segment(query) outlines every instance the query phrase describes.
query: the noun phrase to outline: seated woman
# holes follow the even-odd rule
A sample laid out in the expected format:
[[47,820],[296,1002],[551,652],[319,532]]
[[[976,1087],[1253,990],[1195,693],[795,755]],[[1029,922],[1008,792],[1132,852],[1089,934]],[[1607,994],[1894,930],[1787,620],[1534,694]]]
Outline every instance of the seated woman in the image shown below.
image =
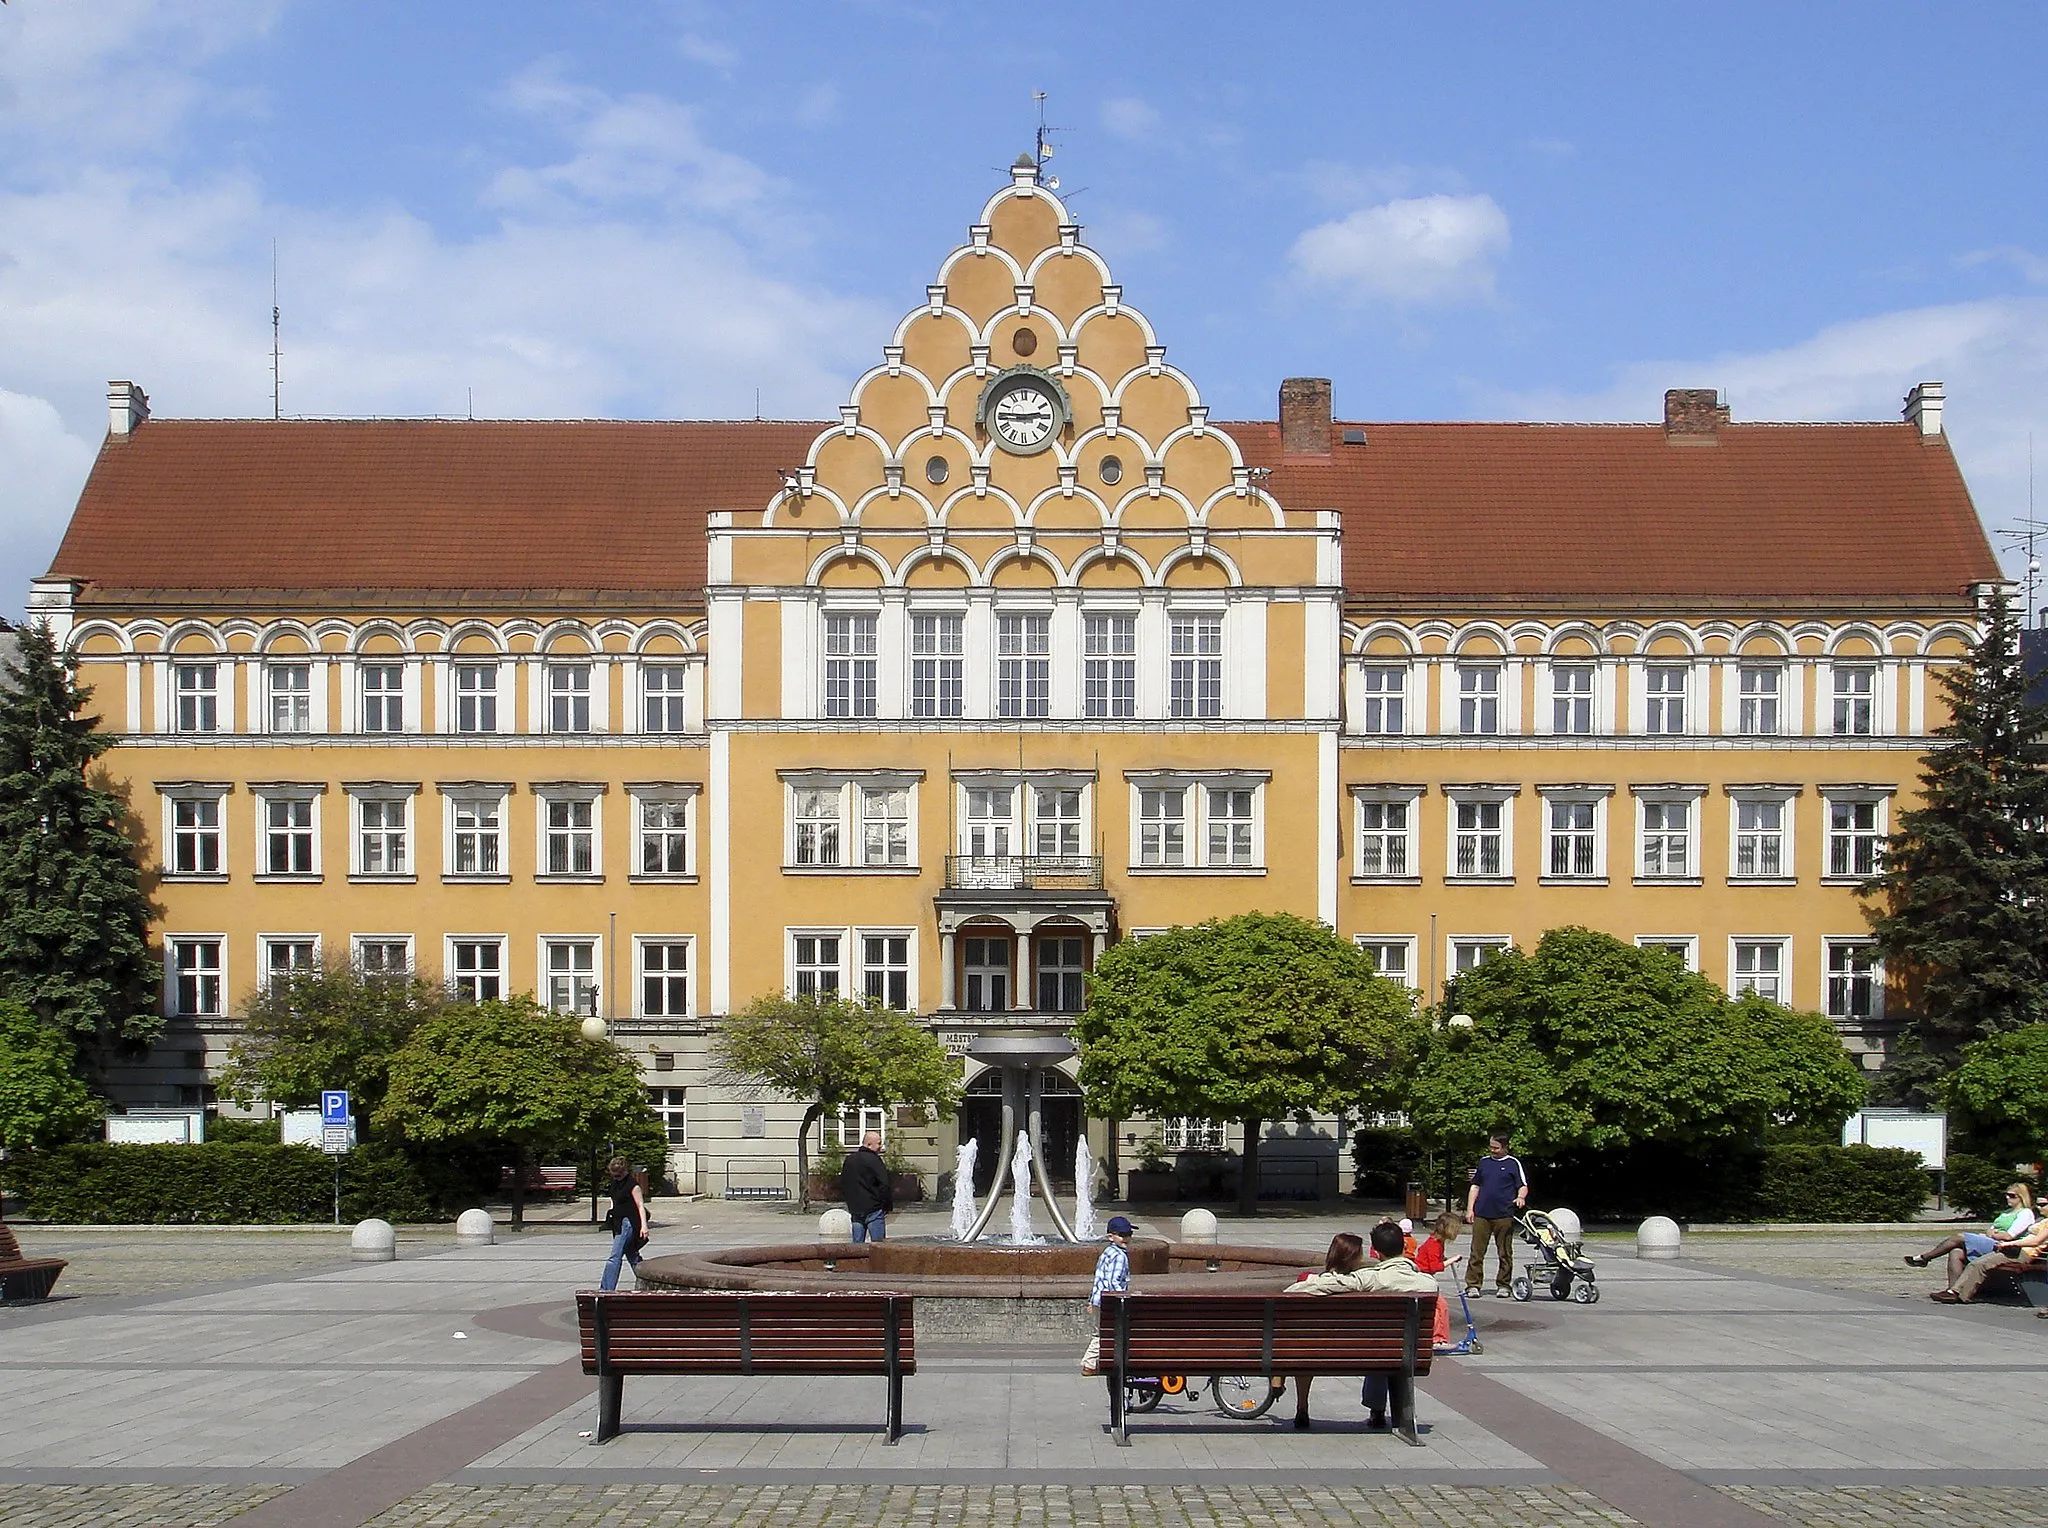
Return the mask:
[[[1359,1236],[1349,1233],[1338,1233],[1332,1240],[1327,1251],[1324,1270],[1287,1286],[1284,1293],[1315,1295],[1363,1292],[1372,1286],[1362,1271],[1365,1263],[1364,1244]],[[1295,1428],[1306,1431],[1310,1426],[1308,1399],[1313,1376],[1297,1376],[1294,1381],[1296,1399]]]
[[1923,1254],[1908,1255],[1903,1259],[1908,1266],[1925,1267],[1937,1257],[1947,1256],[1947,1284],[1953,1288],[1968,1261],[1988,1255],[1998,1241],[2017,1238],[2030,1229],[2036,1218],[2031,1207],[2032,1190],[2030,1184],[2015,1181],[2005,1190],[2006,1209],[1992,1221],[1990,1233],[1967,1232],[1947,1237]]

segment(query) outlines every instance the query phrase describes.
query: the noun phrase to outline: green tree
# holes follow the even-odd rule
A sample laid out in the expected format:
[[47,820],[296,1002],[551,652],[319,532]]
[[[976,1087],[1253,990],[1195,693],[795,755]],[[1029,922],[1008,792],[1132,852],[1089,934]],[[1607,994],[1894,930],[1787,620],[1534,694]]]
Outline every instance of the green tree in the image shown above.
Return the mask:
[[388,1064],[385,1095],[373,1122],[419,1151],[429,1148],[495,1148],[513,1168],[513,1223],[523,1224],[525,1168],[552,1155],[578,1161],[597,1143],[647,1129],[654,1115],[632,1058],[612,1041],[585,1039],[574,1016],[549,1012],[527,997],[450,1006],[422,1020]]
[[1320,924],[1285,914],[1248,913],[1117,944],[1098,961],[1076,1035],[1081,1047],[1080,1081],[1091,1112],[1115,1119],[1138,1113],[1239,1121],[1243,1131],[1238,1207],[1247,1215],[1257,1211],[1260,1128],[1303,1110],[1348,1110],[1378,1101],[1400,1073],[1413,1005],[1408,989],[1376,974],[1370,958]]
[[0,1149],[11,1151],[65,1144],[83,1138],[100,1120],[102,1111],[74,1067],[75,1048],[68,1037],[37,1018],[16,1000],[0,998]]
[[1402,1103],[1423,1139],[1453,1149],[1475,1148],[1489,1132],[1510,1132],[1518,1149],[1541,1155],[1574,1150],[1614,1150],[1646,1145],[1699,1145],[1760,1137],[1769,1125],[1838,1126],[1864,1099],[1864,1079],[1824,1017],[1791,1011],[1749,995],[1734,1000],[1666,952],[1639,949],[1603,933],[1570,926],[1546,932],[1532,954],[1506,949],[1448,984],[1440,1012],[1423,1016]]
[[249,1001],[242,1032],[230,1045],[220,1084],[223,1091],[246,1107],[261,1097],[286,1108],[315,1105],[323,1089],[348,1089],[358,1119],[371,1119],[383,1101],[391,1061],[421,1025],[448,1005],[444,989],[417,976],[361,972],[345,965],[279,976]]
[[823,1114],[851,1105],[914,1104],[948,1118],[958,1103],[960,1067],[930,1030],[913,1018],[872,1001],[859,1002],[832,994],[788,996],[764,995],[726,1018],[713,1044],[713,1061],[729,1082],[754,1084],[807,1103],[797,1136],[799,1205],[808,1205],[809,1143],[811,1128]]
[[2030,706],[2016,622],[2003,597],[1993,601],[1970,661],[1940,675],[1952,715],[1935,733],[1944,740],[1924,760],[1921,804],[1902,812],[1887,850],[1884,873],[1868,891],[1883,901],[1869,916],[1892,973],[1905,977],[1914,998],[1884,1088],[1893,1096],[1922,1104],[1940,1095],[1940,1082],[1968,1043],[2048,1020],[2048,706]]
[[143,891],[135,845],[124,831],[125,807],[120,798],[88,779],[94,763],[109,745],[85,709],[90,693],[75,682],[75,663],[59,652],[45,629],[32,626],[19,631],[17,655],[0,673],[0,990],[11,992],[39,1019],[70,1036],[90,1074],[97,1076],[120,1049],[152,1040],[164,1029],[156,998],[160,971],[147,946],[151,907]]
[[2040,1024],[1993,1036],[1962,1048],[1959,1065],[1945,1080],[1943,1094],[1959,1137],[1972,1153],[1991,1158],[2008,1170],[2016,1162],[2040,1160],[2048,1151],[2048,1024]]

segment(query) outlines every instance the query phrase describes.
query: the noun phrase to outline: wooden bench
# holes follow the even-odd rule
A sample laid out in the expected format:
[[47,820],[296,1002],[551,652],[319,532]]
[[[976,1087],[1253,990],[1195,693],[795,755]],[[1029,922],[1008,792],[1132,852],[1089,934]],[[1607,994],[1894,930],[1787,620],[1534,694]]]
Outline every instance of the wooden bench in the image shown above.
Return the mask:
[[[527,1168],[524,1177],[524,1186],[529,1193],[571,1193],[576,1187],[578,1168],[571,1166],[536,1166]],[[502,1167],[500,1175],[500,1190],[508,1190],[513,1186],[514,1168]]]
[[2036,1258],[2029,1261],[1990,1268],[1981,1290],[1986,1291],[2005,1285],[2013,1286],[2037,1311],[2048,1311],[2048,1258]]
[[582,1292],[577,1293],[583,1372],[597,1376],[599,1417],[593,1440],[600,1445],[619,1433],[623,1378],[628,1375],[875,1375],[887,1380],[886,1443],[894,1445],[902,1434],[902,1381],[916,1372],[912,1297],[875,1294]]
[[66,1261],[55,1259],[29,1259],[25,1257],[11,1229],[0,1222],[0,1300],[40,1300],[48,1297],[59,1275],[67,1265]]
[[1413,1379],[1430,1371],[1437,1294],[1342,1294],[1325,1296],[1166,1294],[1104,1294],[1100,1314],[1100,1371],[1110,1376],[1110,1423],[1116,1444],[1127,1447],[1123,1381],[1128,1375],[1258,1375],[1271,1382],[1297,1376],[1388,1374],[1394,1426],[1408,1444],[1423,1446],[1415,1431]]

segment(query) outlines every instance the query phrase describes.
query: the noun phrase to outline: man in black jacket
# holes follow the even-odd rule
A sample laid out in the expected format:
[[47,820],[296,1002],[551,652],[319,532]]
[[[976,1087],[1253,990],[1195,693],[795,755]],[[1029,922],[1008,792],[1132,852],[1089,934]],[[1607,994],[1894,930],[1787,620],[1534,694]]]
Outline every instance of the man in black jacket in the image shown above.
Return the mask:
[[893,1206],[891,1175],[880,1154],[882,1139],[880,1131],[870,1130],[865,1134],[861,1147],[846,1158],[840,1178],[841,1195],[852,1218],[852,1239],[855,1243],[884,1240],[886,1235],[885,1216]]

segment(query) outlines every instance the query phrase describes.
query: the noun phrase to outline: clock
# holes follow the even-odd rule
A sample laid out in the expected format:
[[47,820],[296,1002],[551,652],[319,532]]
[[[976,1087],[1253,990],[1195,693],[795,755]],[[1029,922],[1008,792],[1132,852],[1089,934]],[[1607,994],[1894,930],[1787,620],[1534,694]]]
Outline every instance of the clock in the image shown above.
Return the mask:
[[1036,367],[1020,366],[1002,372],[985,387],[977,407],[977,423],[986,428],[997,443],[1012,454],[1031,455],[1048,448],[1065,427],[1072,411],[1065,391],[1057,379]]

